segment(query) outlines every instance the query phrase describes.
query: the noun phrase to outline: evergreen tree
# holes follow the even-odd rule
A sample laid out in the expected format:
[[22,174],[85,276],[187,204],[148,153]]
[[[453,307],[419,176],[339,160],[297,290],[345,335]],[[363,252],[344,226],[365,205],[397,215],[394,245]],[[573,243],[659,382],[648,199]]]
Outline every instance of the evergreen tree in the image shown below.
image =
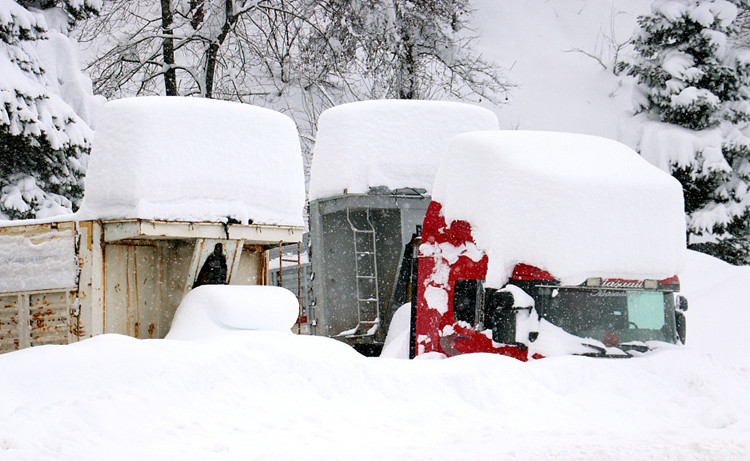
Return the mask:
[[[46,0],[24,1],[0,0],[0,67],[2,74],[0,81],[0,199],[0,219],[19,219],[48,216],[76,208],[82,196],[84,172],[89,150],[90,128],[76,113],[71,104],[81,111],[85,111],[85,99],[91,96],[81,89],[88,83],[78,69],[67,38],[62,33],[75,21],[93,12],[100,4],[95,0],[70,0],[60,1]],[[62,63],[60,68],[53,68],[56,59]]]
[[682,183],[685,193],[689,247],[715,256],[735,264],[750,264],[750,139],[741,132],[750,122],[750,56],[734,48],[732,38],[738,33],[733,25],[740,6],[747,6],[747,0],[657,0],[652,5],[652,14],[639,18],[640,31],[633,41],[636,53],[636,61],[621,66],[638,81],[636,111],[646,113],[650,119],[703,133],[713,130],[720,133],[721,145],[711,150],[704,146],[695,150],[688,158],[677,152],[670,153],[670,173]]

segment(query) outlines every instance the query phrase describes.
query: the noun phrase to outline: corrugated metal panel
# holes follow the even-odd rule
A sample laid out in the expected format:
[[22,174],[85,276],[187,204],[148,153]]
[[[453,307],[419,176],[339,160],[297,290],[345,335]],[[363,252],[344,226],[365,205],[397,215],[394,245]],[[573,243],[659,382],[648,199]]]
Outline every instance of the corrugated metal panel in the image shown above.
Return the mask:
[[0,296],[0,353],[13,351],[29,347],[50,344],[67,344],[78,339],[76,334],[78,321],[73,309],[74,289],[58,291],[30,292],[7,294]]
[[31,342],[31,346],[50,344],[65,344],[69,343],[70,325],[70,307],[72,303],[71,292],[55,292],[53,293],[33,294],[29,295],[29,311]]
[[0,297],[0,353],[14,351],[20,349],[19,328],[18,329],[19,319],[19,295],[13,295],[11,296],[4,296]]

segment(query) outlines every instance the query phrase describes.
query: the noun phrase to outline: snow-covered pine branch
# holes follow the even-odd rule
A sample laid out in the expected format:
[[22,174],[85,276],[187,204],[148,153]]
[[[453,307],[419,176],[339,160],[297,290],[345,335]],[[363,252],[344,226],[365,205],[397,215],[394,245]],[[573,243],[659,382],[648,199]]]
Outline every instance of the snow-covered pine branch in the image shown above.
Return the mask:
[[0,219],[12,219],[40,217],[72,211],[78,206],[83,190],[83,180],[92,132],[88,125],[93,98],[89,81],[79,70],[76,48],[67,36],[68,27],[76,20],[96,11],[100,2],[92,0],[44,1],[46,2],[0,0],[0,67],[3,77],[0,81],[0,195]]

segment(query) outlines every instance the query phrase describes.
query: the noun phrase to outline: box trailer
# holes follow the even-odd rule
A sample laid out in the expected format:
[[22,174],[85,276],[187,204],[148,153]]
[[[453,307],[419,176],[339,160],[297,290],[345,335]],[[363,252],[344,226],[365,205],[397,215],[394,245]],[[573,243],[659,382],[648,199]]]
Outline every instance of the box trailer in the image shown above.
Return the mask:
[[197,285],[207,283],[268,284],[268,248],[301,241],[303,231],[304,179],[298,133],[292,119],[279,113],[250,105],[198,98],[144,97],[107,102],[100,115],[86,175],[86,187],[80,210],[68,216],[32,222],[2,223],[0,234],[0,352],[45,344],[64,344],[104,333],[118,333],[140,338],[163,338],[168,332],[175,310],[186,293]]
[[0,227],[0,253],[5,270],[0,275],[0,353],[46,344],[66,344],[104,333],[115,333],[140,338],[163,338],[169,330],[174,313],[181,300],[194,285],[201,269],[218,243],[227,262],[227,283],[242,285],[267,285],[267,250],[281,244],[300,241],[304,229],[300,227],[154,221],[150,220],[123,220],[119,221],[65,221]]

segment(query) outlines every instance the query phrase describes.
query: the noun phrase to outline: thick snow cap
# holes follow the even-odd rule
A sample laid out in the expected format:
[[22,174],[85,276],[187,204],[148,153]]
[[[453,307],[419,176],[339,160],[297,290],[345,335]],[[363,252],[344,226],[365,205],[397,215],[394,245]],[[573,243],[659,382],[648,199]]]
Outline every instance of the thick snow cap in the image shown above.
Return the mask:
[[480,107],[462,103],[438,101],[408,100],[375,100],[345,104],[329,109],[322,113],[319,119],[311,172],[309,199],[314,200],[342,194],[346,190],[349,194],[367,193],[371,187],[385,186],[392,190],[403,188],[423,188],[429,193],[447,143],[452,136],[469,131],[498,129],[498,118],[490,111]]
[[682,271],[685,255],[685,221],[682,188],[676,180],[648,162],[627,146],[609,139],[577,134],[527,131],[494,131],[459,135],[452,140],[448,153],[437,174],[432,198],[441,204],[447,222],[463,219],[471,224],[476,244],[489,255],[487,286],[503,286],[517,263],[527,263],[546,270],[566,284],[578,284],[590,277],[637,279],[672,277]]
[[244,104],[197,98],[163,97],[144,97],[118,100],[106,104],[99,119],[86,180],[86,188],[82,208],[83,214],[102,219],[123,219],[134,218],[185,221],[218,222],[231,217],[245,223],[303,226],[304,182],[301,151],[296,126],[290,118],[274,111]]
[[167,339],[194,339],[222,334],[231,331],[253,330],[290,331],[298,317],[299,305],[297,298],[292,292],[284,288],[273,286],[217,285],[204,285],[191,290],[184,298],[177,309]]

